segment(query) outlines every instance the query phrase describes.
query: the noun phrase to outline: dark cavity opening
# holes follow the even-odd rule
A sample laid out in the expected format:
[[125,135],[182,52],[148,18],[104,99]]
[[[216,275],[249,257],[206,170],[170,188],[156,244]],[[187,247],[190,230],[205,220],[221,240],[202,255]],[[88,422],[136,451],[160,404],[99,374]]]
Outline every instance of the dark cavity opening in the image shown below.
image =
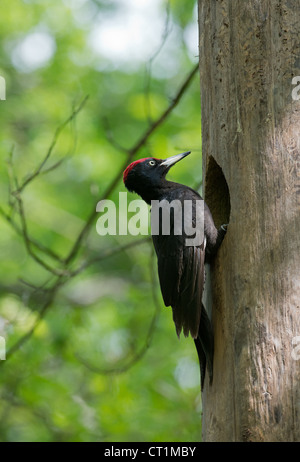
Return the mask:
[[206,172],[205,183],[205,200],[212,214],[216,227],[219,228],[223,224],[228,224],[230,219],[230,198],[229,189],[221,167],[220,167],[212,156],[209,156]]

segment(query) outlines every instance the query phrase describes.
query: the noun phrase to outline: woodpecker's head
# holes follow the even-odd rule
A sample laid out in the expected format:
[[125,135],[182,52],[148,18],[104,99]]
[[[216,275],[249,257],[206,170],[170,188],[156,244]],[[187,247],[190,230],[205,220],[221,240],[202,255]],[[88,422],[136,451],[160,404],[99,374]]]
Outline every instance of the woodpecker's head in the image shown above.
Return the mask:
[[148,202],[149,202],[149,194],[151,197],[151,192],[161,187],[167,173],[172,166],[185,157],[190,154],[191,150],[183,153],[175,155],[166,159],[159,159],[152,157],[140,159],[130,164],[125,170],[123,174],[123,181],[127,189],[132,192],[135,192]]

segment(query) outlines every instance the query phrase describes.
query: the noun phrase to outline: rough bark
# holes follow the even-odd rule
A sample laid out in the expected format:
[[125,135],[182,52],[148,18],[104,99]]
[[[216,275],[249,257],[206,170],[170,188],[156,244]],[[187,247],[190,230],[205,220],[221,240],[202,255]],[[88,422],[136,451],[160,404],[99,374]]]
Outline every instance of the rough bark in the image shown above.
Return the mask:
[[299,195],[300,149],[300,101],[292,98],[292,78],[300,75],[300,4],[298,0],[199,0],[200,72],[201,87],[203,160],[205,198],[218,225],[229,220],[228,232],[211,270],[211,288],[208,296],[211,300],[215,340],[214,377],[212,387],[206,382],[203,396],[203,441],[300,441],[300,356],[295,337],[300,336],[300,241]]

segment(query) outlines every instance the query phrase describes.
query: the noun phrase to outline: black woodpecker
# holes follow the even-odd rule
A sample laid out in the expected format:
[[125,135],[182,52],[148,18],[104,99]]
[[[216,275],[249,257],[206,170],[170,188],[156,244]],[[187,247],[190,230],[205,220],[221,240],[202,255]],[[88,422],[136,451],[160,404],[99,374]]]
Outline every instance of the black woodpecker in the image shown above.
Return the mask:
[[[124,184],[129,191],[137,193],[148,204],[152,205],[151,215],[153,215],[153,204],[158,202],[162,204],[171,203],[181,205],[181,219],[179,226],[181,232],[175,231],[175,209],[168,207],[170,226],[168,232],[163,232],[162,223],[163,207],[159,217],[158,232],[152,233],[152,238],[158,261],[158,271],[161,290],[165,305],[172,307],[174,321],[178,338],[182,330],[185,336],[191,335],[194,340],[199,359],[201,375],[201,389],[203,389],[206,367],[211,384],[213,376],[213,364],[214,340],[211,322],[202,303],[202,297],[205,278],[204,263],[209,261],[216,253],[226,233],[227,225],[223,225],[218,231],[215,225],[210,210],[199,194],[188,186],[166,180],[166,174],[172,166],[191,153],[188,151],[163,160],[154,157],[140,159],[130,164],[124,172],[123,177]],[[197,218],[197,209],[202,210],[202,225],[203,231],[200,240],[193,245],[187,245],[187,240],[191,235],[187,234],[185,224],[188,219],[193,230],[201,223],[201,213],[199,213],[200,222]],[[187,210],[187,203],[191,204]],[[200,209],[197,204],[201,204]]]

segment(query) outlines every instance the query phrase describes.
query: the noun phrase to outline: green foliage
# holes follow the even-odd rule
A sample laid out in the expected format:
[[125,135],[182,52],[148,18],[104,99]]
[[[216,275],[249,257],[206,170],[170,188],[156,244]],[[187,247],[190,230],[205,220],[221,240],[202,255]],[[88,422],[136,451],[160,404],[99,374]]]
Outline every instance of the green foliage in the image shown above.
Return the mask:
[[[197,359],[192,340],[176,337],[170,309],[164,308],[157,281],[155,262],[150,241],[130,248],[125,246],[143,236],[100,236],[96,233],[95,218],[77,253],[61,275],[55,276],[47,267],[58,270],[64,267],[60,260],[67,256],[88,218],[127,159],[126,149],[132,148],[155,119],[165,111],[197,61],[190,53],[184,38],[187,29],[195,25],[194,1],[154,2],[169,35],[162,47],[154,46],[145,58],[121,60],[96,52],[89,40],[96,23],[119,16],[127,2],[82,0],[66,0],[62,2],[6,0],[1,8],[0,27],[0,75],[6,78],[7,100],[0,102],[0,191],[1,195],[0,232],[1,265],[0,270],[0,336],[5,336],[8,355],[6,361],[0,361],[0,441],[198,441],[201,433],[201,408]],[[176,107],[139,150],[134,158],[154,155],[164,157],[190,149],[194,154],[173,170],[170,177],[195,187],[201,179],[200,122],[199,82],[196,76]],[[10,194],[31,177],[45,157],[53,141],[55,145],[42,169],[18,195]],[[109,197],[117,202],[119,191],[125,192],[121,177]],[[24,219],[29,238],[38,243],[28,245],[39,259],[32,259],[24,233]],[[61,127],[88,94],[88,99],[70,123]],[[80,265],[97,258],[95,262],[76,272]],[[110,256],[104,253],[119,247],[119,251]],[[156,32],[163,40],[164,26]],[[37,49],[30,52],[30,40]],[[26,339],[15,348],[20,338]],[[40,317],[35,330],[30,331]],[[20,208],[24,209],[23,223]]]

